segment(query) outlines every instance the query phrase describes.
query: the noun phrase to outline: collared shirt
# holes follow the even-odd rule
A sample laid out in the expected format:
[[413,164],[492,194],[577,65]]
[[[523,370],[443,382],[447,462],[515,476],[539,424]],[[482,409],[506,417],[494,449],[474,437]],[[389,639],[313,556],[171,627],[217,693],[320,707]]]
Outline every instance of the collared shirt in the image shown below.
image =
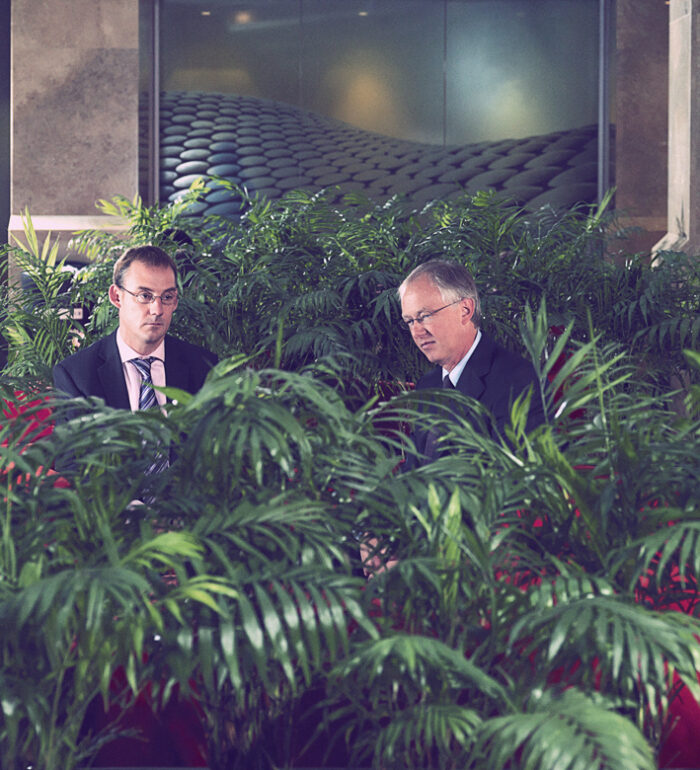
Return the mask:
[[456,387],[460,377],[469,359],[476,349],[482,336],[481,331],[478,329],[474,342],[466,354],[454,368],[448,373],[446,369],[442,368],[442,375],[443,381],[445,376],[449,376],[451,383]]
[[[124,342],[118,329],[116,339],[129,399],[130,407],[133,412],[138,410],[141,379],[139,372],[133,364],[128,363],[130,359],[154,357],[159,360],[151,362],[151,378],[154,385],[159,386],[165,386],[166,382],[164,361],[165,357],[165,350],[164,339],[160,344],[149,356],[141,356]],[[159,405],[163,406],[167,399],[162,392],[156,391],[156,398]]]

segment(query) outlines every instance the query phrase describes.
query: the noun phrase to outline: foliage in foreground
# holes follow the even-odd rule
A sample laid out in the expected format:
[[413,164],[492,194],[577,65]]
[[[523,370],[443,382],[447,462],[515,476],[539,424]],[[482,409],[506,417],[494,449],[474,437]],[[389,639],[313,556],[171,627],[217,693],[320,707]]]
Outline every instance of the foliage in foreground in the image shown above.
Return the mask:
[[[176,333],[215,349],[224,359],[198,396],[169,391],[176,402],[165,415],[118,412],[95,402],[50,400],[57,427],[35,441],[47,402],[25,400],[26,411],[0,426],[0,466],[4,469],[0,545],[0,767],[71,768],[83,764],[120,726],[101,736],[80,729],[93,698],[129,701],[149,680],[163,698],[193,694],[201,706],[211,768],[298,767],[343,761],[389,768],[652,768],[668,733],[666,708],[681,684],[697,697],[700,476],[696,452],[700,424],[699,355],[680,350],[697,342],[697,263],[672,253],[653,268],[634,256],[619,266],[603,259],[604,212],[527,216],[484,195],[411,212],[397,200],[378,208],[356,198],[341,210],[301,193],[281,204],[252,203],[244,222],[192,221],[176,208],[150,211],[120,203],[133,219],[133,242],[189,240],[179,258],[185,270]],[[433,255],[463,260],[473,268],[483,292],[487,329],[533,359],[552,422],[530,436],[523,435],[523,404],[515,406],[509,435],[497,443],[476,433],[468,423],[420,410],[420,396],[404,391],[384,403],[367,398],[382,380],[414,378],[423,366],[400,327],[394,288],[412,266]],[[103,257],[70,279],[44,263],[39,250],[19,256],[35,289],[0,306],[0,331],[11,347],[0,394],[9,403],[48,384],[51,364],[115,325],[104,294],[119,245],[94,233],[83,240]],[[408,474],[395,469],[408,444],[402,426],[430,419],[440,428],[448,456]],[[369,533],[376,559],[398,558],[397,565],[366,580],[359,549]],[[148,457],[165,444],[174,446],[168,473],[144,479]],[[85,327],[66,317],[75,305],[92,311]],[[670,390],[671,373],[684,378],[685,392]],[[122,692],[110,692],[116,670],[124,672]]]
[[[78,731],[86,703],[106,691],[117,665],[128,673],[125,698],[148,678],[168,692],[193,688],[203,710],[211,768],[301,766],[318,743],[375,767],[476,768],[577,766],[651,768],[667,727],[664,716],[675,676],[698,698],[698,617],[667,610],[680,601],[693,608],[697,601],[700,478],[694,449],[699,433],[697,388],[688,394],[688,417],[673,416],[664,400],[646,398],[634,385],[633,370],[614,348],[593,342],[576,346],[576,378],[555,421],[530,437],[522,434],[522,404],[514,409],[510,441],[494,442],[449,419],[442,420],[450,455],[411,473],[393,472],[403,438],[385,427],[419,418],[413,393],[350,412],[336,389],[314,373],[248,369],[243,361],[223,361],[198,396],[169,392],[179,402],[165,414],[136,415],[78,401],[52,403],[56,416],[71,411],[52,433],[25,447],[26,419],[5,422],[2,466],[16,465],[5,481],[0,598],[3,693],[0,738],[3,766],[72,767],[93,737]],[[381,557],[398,556],[398,565],[367,580],[361,574],[358,538],[369,532],[380,541]],[[163,441],[177,447],[169,472],[146,482],[139,470]],[[317,702],[306,747],[300,739],[298,725],[313,693]],[[63,462],[65,486],[35,469]],[[525,322],[524,335],[533,344],[545,344],[535,331],[543,316]],[[544,363],[541,398],[551,398]],[[146,494],[156,499],[148,506],[128,505]]]

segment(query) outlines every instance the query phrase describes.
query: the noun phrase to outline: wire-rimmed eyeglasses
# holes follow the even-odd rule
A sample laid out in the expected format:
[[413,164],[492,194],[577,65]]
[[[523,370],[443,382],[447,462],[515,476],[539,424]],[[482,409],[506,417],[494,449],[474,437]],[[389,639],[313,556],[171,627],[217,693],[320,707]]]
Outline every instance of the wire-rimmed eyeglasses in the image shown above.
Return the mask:
[[157,295],[152,292],[143,290],[138,292],[133,292],[120,285],[120,288],[133,296],[138,303],[151,305],[155,300],[160,299],[161,303],[166,306],[175,304],[178,298],[178,294],[176,290],[169,290],[160,295]]
[[416,322],[417,323],[422,326],[436,314],[449,307],[462,301],[463,297],[453,302],[445,305],[435,310],[421,313],[414,318],[403,319],[404,325],[410,330]]

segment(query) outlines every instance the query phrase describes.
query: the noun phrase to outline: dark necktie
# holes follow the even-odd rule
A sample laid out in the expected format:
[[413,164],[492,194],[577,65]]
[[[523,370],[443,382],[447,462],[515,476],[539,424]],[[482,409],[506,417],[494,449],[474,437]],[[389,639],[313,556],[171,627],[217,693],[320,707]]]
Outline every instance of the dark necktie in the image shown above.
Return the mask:
[[129,360],[136,367],[141,377],[141,382],[139,394],[139,402],[138,407],[140,411],[154,407],[157,403],[156,394],[152,386],[151,371],[151,364],[158,359],[154,357],[138,358]]
[[446,389],[455,389],[455,387],[450,378],[448,374],[443,377],[442,383],[442,387]]

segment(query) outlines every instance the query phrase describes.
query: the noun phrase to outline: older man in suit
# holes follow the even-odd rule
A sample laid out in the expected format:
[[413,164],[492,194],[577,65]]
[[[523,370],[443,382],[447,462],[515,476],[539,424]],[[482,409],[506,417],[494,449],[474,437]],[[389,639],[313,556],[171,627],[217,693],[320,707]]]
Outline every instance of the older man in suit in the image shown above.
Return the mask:
[[216,357],[209,351],[167,335],[178,300],[176,265],[169,255],[160,248],[148,245],[127,249],[114,265],[113,282],[109,289],[109,301],[119,310],[119,326],[116,331],[70,356],[56,365],[53,371],[55,388],[71,396],[96,396],[102,398],[109,406],[136,410],[165,403],[165,396],[150,385],[175,387],[195,393],[202,385],[210,368],[216,363]]
[[[398,289],[404,322],[408,326],[414,342],[435,367],[418,381],[416,389],[437,388],[453,388],[479,401],[490,413],[488,429],[492,437],[501,434],[510,417],[512,401],[532,387],[533,391],[527,423],[528,431],[542,423],[545,417],[534,369],[530,363],[500,346],[481,330],[480,300],[474,280],[468,270],[459,264],[443,260],[432,260],[420,265],[409,274]],[[430,461],[438,455],[433,431],[416,431],[413,437],[419,457],[408,457],[408,467]]]

